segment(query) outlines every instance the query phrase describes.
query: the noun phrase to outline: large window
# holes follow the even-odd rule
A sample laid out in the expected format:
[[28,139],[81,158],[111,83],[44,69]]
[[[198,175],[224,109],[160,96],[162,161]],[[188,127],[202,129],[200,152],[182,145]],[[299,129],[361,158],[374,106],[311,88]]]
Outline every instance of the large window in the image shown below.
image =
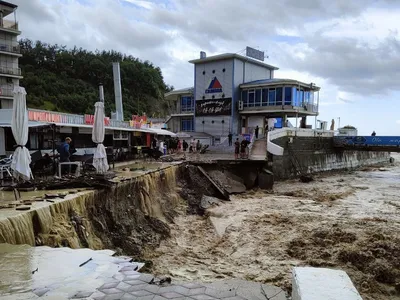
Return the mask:
[[305,91],[304,94],[304,104],[308,104],[310,100],[310,93],[309,91]]
[[254,107],[255,103],[255,90],[250,90],[248,94],[248,106],[250,107]]
[[302,90],[300,90],[299,95],[300,93],[299,102],[299,106],[303,106],[304,104],[304,91]]
[[193,118],[182,118],[181,121],[181,131],[193,131],[194,129],[193,122]]
[[262,92],[262,101],[261,105],[263,106],[267,106],[268,104],[268,89],[263,89]]
[[276,105],[280,105],[278,106],[282,105],[283,92],[283,88],[282,87],[278,87],[277,89],[276,87]]
[[298,106],[297,103],[297,90],[294,86],[292,89],[292,105],[294,106]]
[[292,101],[292,88],[290,87],[285,87],[285,91],[284,96],[285,97],[284,101],[284,105],[291,105]]
[[256,91],[255,98],[255,106],[261,106],[261,89],[257,89]]
[[181,112],[193,112],[194,110],[194,104],[193,97],[189,96],[182,96],[181,99]]
[[269,106],[273,106],[276,105],[275,97],[276,95],[275,88],[270,88],[268,91],[268,97],[269,95],[268,104]]

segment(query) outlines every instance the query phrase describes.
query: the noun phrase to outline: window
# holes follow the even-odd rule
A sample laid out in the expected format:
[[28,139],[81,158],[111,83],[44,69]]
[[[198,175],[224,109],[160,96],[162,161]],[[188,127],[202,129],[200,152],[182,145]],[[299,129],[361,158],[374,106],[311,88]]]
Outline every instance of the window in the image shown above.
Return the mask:
[[262,92],[262,101],[261,105],[263,106],[267,106],[268,104],[268,89],[263,89]]
[[189,96],[182,96],[181,99],[181,112],[192,112],[194,107],[194,104],[193,97]]
[[292,101],[292,88],[290,87],[285,87],[285,94],[284,94],[285,96],[284,105],[291,105]]
[[305,91],[301,90],[300,91],[299,106],[303,106],[304,100],[304,92]]
[[276,105],[275,98],[275,88],[270,88],[272,89],[269,89],[268,97],[269,97],[268,101],[268,105],[271,106],[272,106]]
[[305,91],[304,94],[304,104],[308,104],[310,100],[310,93],[309,91]]
[[261,106],[261,89],[257,89],[256,91],[255,98],[255,106]]
[[278,87],[277,89],[276,87],[276,105],[282,105],[283,92],[283,88],[282,87]]
[[314,91],[310,91],[310,104],[314,104]]
[[182,118],[181,121],[181,131],[193,131],[194,129],[193,122],[193,118]]
[[297,106],[297,90],[294,86],[292,89],[292,104],[293,106]]
[[241,100],[243,101],[243,106],[245,107],[249,106],[247,105],[248,101],[248,92],[247,90],[243,90],[242,92],[242,96]]
[[254,90],[250,90],[248,96],[248,106],[250,107],[254,107],[255,103],[255,92]]

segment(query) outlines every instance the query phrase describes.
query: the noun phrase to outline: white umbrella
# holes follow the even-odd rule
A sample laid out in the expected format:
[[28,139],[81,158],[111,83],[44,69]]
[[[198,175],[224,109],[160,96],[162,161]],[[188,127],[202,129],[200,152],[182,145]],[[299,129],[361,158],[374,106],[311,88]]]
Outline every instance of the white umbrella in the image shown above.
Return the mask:
[[13,176],[17,179],[29,180],[32,176],[33,179],[32,173],[30,168],[31,158],[30,154],[28,150],[25,146],[28,140],[28,113],[26,105],[26,92],[24,87],[15,86],[13,92],[14,96],[13,105],[12,119],[11,124],[12,132],[17,145],[17,147],[14,152],[11,167],[13,171]]
[[104,104],[101,102],[95,102],[95,111],[93,129],[92,134],[92,138],[93,142],[97,144],[97,147],[94,153],[93,161],[93,165],[96,169],[98,173],[105,173],[109,169],[106,152],[105,148],[103,144],[105,132],[104,119]]

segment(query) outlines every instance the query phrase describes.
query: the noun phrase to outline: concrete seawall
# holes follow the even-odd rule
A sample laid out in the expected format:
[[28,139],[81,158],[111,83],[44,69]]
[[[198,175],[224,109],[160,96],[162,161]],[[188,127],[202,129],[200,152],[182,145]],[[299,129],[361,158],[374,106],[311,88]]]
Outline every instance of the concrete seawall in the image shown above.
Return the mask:
[[[33,246],[46,245],[52,247],[89,248],[96,250],[107,248],[120,249],[125,253],[140,256],[144,248],[158,245],[159,241],[169,235],[168,223],[172,220],[176,213],[175,209],[180,205],[182,200],[178,193],[177,184],[182,169],[178,164],[146,172],[141,175],[126,173],[121,182],[116,182],[110,189],[96,190],[75,191],[63,198],[54,198],[50,202],[45,199],[33,200],[31,207],[28,211],[18,211],[14,208],[2,209],[0,219],[0,243],[19,244],[27,244]],[[29,193],[20,192],[23,200],[29,197]],[[43,198],[45,193],[50,193],[43,191]]]
[[282,156],[273,156],[273,170],[275,179],[286,179],[296,176],[296,171],[292,162],[293,159],[297,160],[299,168],[304,172],[310,173],[344,169],[351,169],[359,167],[385,163],[389,162],[390,152],[355,151],[345,150],[338,150],[333,147],[333,138],[327,137],[281,137],[273,141],[274,143],[284,148],[284,152]]

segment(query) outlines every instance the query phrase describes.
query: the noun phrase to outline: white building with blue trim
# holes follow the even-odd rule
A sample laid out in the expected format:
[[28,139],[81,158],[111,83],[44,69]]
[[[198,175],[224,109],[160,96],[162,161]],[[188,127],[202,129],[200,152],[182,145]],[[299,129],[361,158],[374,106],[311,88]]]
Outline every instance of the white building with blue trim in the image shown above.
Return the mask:
[[171,113],[167,120],[168,129],[175,132],[191,132],[204,133],[216,137],[225,137],[231,132],[235,135],[240,134],[251,133],[256,126],[260,127],[260,134],[266,126],[268,119],[273,118],[277,120],[275,127],[281,127],[285,125],[288,118],[301,118],[301,127],[311,127],[307,123],[307,117],[318,115],[319,95],[320,88],[312,83],[305,83],[291,79],[280,79],[274,78],[274,72],[279,68],[257,60],[237,54],[229,53],[207,57],[202,51],[201,58],[189,61],[194,65],[194,87],[182,89],[169,92],[165,96],[172,104]]

